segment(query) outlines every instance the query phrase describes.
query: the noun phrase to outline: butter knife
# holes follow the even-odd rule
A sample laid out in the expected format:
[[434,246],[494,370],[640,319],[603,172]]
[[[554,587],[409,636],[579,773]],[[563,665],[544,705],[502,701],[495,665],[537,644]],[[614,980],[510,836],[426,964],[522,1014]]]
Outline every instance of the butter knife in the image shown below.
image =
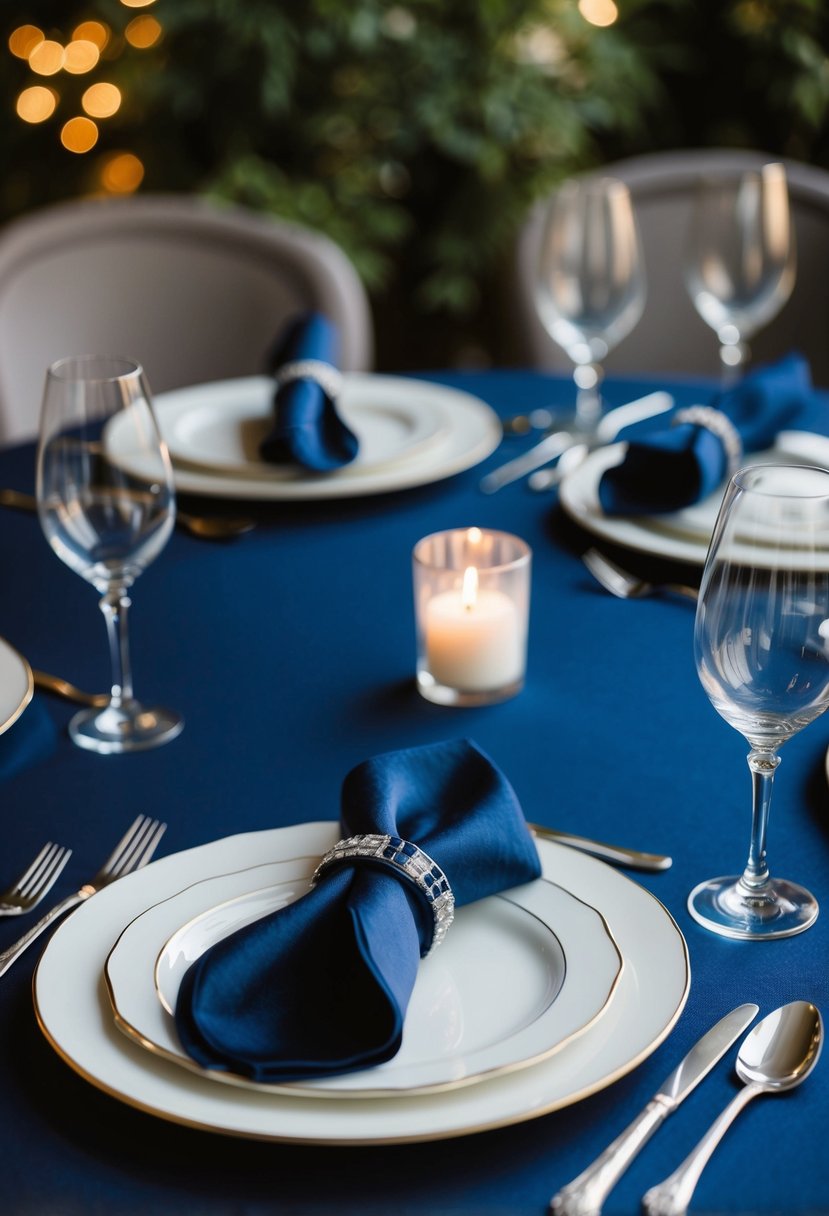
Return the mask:
[[587,1169],[552,1197],[549,1210],[557,1216],[600,1216],[602,1203],[638,1153],[664,1119],[671,1114],[722,1057],[758,1014],[759,1008],[756,1004],[748,1003],[736,1008],[715,1024],[695,1045],[663,1083],[641,1113],[634,1120]]
[[533,823],[527,824],[533,834],[544,839],[573,848],[612,863],[635,869],[649,871],[662,871],[671,867],[672,859],[668,856],[644,852],[621,846],[609,844]]

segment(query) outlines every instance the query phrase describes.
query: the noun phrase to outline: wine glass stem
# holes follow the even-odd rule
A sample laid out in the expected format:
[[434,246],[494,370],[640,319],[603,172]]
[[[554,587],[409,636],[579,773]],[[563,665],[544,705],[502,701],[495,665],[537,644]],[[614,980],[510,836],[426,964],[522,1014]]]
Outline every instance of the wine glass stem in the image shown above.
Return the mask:
[[109,588],[98,603],[105,617],[110,654],[112,678],[111,703],[116,707],[133,700],[133,692],[128,633],[128,610],[131,605],[131,601],[124,585],[119,584]]
[[762,894],[768,886],[770,876],[766,860],[766,837],[775,771],[781,759],[772,751],[753,748],[747,758],[752,777],[752,827],[748,863],[739,881],[741,887],[749,896]]
[[603,369],[599,363],[579,364],[573,374],[577,387],[575,416],[576,428],[581,431],[593,431],[602,413],[601,385],[603,378]]
[[734,385],[742,376],[745,366],[749,359],[750,351],[746,342],[739,342],[734,344],[724,344],[720,346],[721,378],[721,384],[723,388],[728,388]]

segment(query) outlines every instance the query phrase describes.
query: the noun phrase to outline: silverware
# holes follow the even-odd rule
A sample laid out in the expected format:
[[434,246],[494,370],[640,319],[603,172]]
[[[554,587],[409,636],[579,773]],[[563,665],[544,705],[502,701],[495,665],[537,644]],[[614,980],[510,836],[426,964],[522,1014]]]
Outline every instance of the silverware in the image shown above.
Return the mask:
[[60,677],[36,669],[32,669],[35,686],[43,690],[80,704],[92,706],[103,706],[109,703],[111,697],[106,693],[92,693],[86,692]]
[[29,866],[7,890],[0,894],[0,916],[13,916],[28,912],[36,906],[54,884],[71,856],[71,849],[49,842],[41,850]]
[[527,824],[534,835],[587,853],[603,860],[635,869],[650,871],[664,871],[672,866],[672,857],[633,850],[625,847],[613,845],[557,830],[533,823]]
[[[176,522],[192,534],[201,538],[219,540],[230,539],[250,531],[256,527],[256,520],[245,516],[224,516],[218,515],[202,516],[176,509]],[[37,512],[37,501],[35,496],[14,489],[0,488],[0,505],[30,512]]]
[[[480,489],[486,493],[492,493],[551,462],[569,448],[586,440],[585,436],[563,430],[558,430],[547,436],[521,455],[485,475],[480,482]],[[671,408],[674,399],[667,392],[657,391],[611,410],[600,419],[595,431],[587,439],[588,449],[611,442],[622,428],[649,417],[655,416]]]
[[612,594],[622,599],[639,598],[666,593],[676,594],[695,601],[698,599],[698,590],[688,585],[672,583],[651,583],[642,579],[623,568],[596,549],[589,549],[582,556],[583,564],[603,587]]
[[167,826],[143,815],[139,815],[97,873],[76,892],[66,897],[57,904],[14,944],[0,954],[0,975],[4,974],[35,940],[60,917],[115,880],[144,866],[152,857]]
[[641,1113],[633,1121],[584,1172],[554,1195],[550,1203],[550,1210],[558,1216],[599,1216],[604,1200],[653,1133],[711,1070],[751,1022],[759,1011],[757,1004],[750,1003],[739,1006],[717,1022],[696,1044],[663,1083]]
[[565,451],[554,466],[539,469],[531,473],[527,480],[528,487],[535,492],[542,492],[550,490],[558,486],[563,479],[583,462],[593,449],[589,443],[577,443]]
[[823,1034],[821,1016],[815,1005],[799,1000],[787,1005],[768,1015],[750,1031],[741,1045],[736,1064],[736,1073],[745,1086],[724,1110],[685,1160],[672,1175],[646,1193],[642,1201],[643,1210],[650,1216],[684,1216],[703,1169],[728,1128],[749,1101],[762,1093],[779,1093],[801,1084],[812,1071],[820,1055]]

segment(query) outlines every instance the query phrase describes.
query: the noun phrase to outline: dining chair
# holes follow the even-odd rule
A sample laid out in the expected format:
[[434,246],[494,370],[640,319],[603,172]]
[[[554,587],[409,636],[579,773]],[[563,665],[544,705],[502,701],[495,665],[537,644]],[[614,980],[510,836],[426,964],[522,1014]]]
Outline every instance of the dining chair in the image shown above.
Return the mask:
[[351,261],[334,241],[304,227],[235,206],[220,206],[196,196],[149,194],[127,199],[84,199],[49,206],[10,222],[0,233],[0,445],[20,440],[36,434],[46,367],[55,360],[75,353],[123,353],[142,362],[154,394],[190,384],[262,372],[267,351],[286,319],[307,308],[324,312],[338,327],[342,371],[369,370],[373,359],[373,328],[366,292]]
[[[647,302],[638,326],[604,360],[605,372],[622,374],[677,373],[717,376],[719,369],[716,337],[695,311],[683,282],[682,259],[696,185],[703,178],[724,177],[782,159],[759,151],[711,149],[652,153],[607,164],[598,171],[626,183],[631,193],[641,233],[647,281]],[[816,384],[829,385],[829,292],[825,286],[829,257],[829,171],[785,159],[797,251],[797,277],[792,295],[776,318],[751,340],[752,362],[766,362],[796,348],[809,359]],[[536,368],[569,369],[567,357],[547,334],[534,308],[534,280],[547,200],[542,200],[533,208],[518,234],[513,267],[515,346],[517,361]]]

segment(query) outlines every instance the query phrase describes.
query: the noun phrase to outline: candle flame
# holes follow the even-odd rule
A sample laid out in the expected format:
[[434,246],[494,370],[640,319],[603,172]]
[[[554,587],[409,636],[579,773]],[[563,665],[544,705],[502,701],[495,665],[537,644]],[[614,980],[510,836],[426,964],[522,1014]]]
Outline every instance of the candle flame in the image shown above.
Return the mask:
[[477,601],[478,591],[478,570],[474,567],[467,567],[464,572],[462,590],[461,596],[463,606],[468,612],[474,607]]

